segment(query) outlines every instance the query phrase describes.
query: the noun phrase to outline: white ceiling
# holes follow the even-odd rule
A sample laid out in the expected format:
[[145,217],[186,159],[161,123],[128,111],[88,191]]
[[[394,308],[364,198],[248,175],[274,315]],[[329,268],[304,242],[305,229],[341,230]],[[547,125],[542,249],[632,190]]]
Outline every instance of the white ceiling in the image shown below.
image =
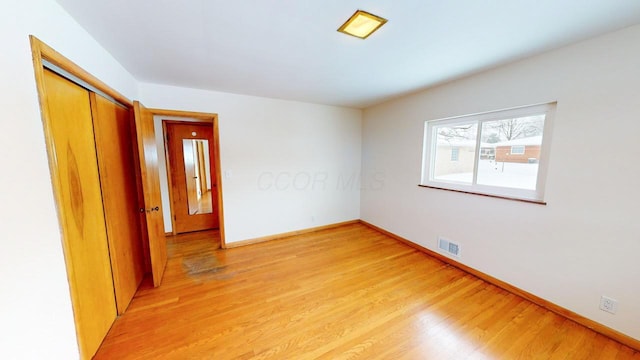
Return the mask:
[[[307,0],[57,0],[67,11],[140,81],[333,105],[364,107],[400,95],[428,87],[597,35],[640,23],[640,0],[360,0],[311,1]],[[335,31],[358,8],[389,19],[388,23],[366,40],[347,36]]]

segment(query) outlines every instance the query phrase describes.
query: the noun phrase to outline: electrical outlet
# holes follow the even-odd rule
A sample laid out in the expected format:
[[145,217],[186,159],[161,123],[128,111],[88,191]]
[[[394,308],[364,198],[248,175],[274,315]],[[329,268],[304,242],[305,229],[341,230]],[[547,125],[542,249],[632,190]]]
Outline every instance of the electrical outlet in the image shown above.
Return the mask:
[[614,314],[616,313],[618,308],[618,304],[617,300],[604,296],[602,296],[600,302],[600,309],[609,313]]

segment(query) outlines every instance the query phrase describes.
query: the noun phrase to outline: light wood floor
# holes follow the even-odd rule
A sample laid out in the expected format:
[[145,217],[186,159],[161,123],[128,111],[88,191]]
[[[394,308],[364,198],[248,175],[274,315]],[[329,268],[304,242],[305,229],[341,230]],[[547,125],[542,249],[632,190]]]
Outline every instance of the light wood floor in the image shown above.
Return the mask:
[[116,321],[95,359],[518,359],[640,359],[640,354],[631,349],[413,249],[361,224],[356,224],[270,242],[227,250],[214,250],[215,243],[190,236],[173,238],[169,241],[169,260],[162,287],[153,289],[149,280],[144,282],[126,313]]

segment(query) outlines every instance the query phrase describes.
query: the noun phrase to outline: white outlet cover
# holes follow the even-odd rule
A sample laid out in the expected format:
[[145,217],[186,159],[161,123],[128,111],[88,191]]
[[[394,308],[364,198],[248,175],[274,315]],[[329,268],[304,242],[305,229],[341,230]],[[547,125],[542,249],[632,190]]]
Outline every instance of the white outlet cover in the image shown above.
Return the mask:
[[609,313],[614,314],[617,312],[618,308],[618,301],[614,299],[610,298],[606,296],[602,296],[600,302],[600,309],[604,311]]

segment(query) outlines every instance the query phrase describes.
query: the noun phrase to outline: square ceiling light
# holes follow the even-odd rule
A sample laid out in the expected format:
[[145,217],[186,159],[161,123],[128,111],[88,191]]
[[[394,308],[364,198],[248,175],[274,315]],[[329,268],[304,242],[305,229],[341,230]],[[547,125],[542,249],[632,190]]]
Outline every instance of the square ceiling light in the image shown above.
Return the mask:
[[338,31],[358,38],[365,39],[388,21],[383,18],[361,10],[357,10],[338,30]]

